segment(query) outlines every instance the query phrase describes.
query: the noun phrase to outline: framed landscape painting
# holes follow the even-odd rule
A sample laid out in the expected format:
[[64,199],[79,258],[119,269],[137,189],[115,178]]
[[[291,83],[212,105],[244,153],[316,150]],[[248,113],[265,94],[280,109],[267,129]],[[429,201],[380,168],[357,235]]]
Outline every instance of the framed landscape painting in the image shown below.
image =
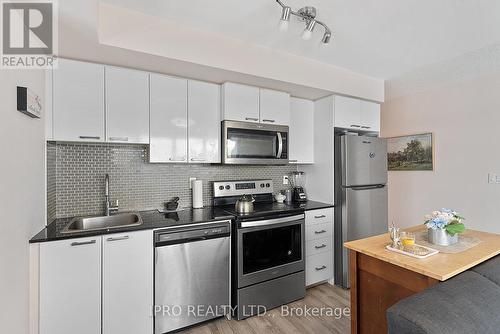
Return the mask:
[[421,134],[387,138],[388,150],[388,171],[432,171],[434,166],[433,137],[432,133],[424,133],[426,134]]

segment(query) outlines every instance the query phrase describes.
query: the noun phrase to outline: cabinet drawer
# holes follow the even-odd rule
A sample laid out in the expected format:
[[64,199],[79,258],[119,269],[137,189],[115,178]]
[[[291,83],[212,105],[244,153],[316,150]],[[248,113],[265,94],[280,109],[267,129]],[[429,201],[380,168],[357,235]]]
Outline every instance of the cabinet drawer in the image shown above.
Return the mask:
[[306,242],[306,248],[305,252],[306,256],[310,256],[321,253],[327,252],[331,252],[332,248],[332,238],[330,237],[328,238],[319,239],[311,240]]
[[306,241],[311,240],[320,239],[324,238],[331,237],[333,233],[333,223],[331,222],[326,222],[328,223],[315,224],[306,226]]
[[333,254],[334,253],[330,252],[323,253],[306,257],[306,285],[311,285],[323,281],[327,280],[333,277]]
[[333,208],[325,208],[327,209],[322,209],[306,211],[305,213],[306,219],[306,224],[314,224],[328,222],[332,222],[334,221]]

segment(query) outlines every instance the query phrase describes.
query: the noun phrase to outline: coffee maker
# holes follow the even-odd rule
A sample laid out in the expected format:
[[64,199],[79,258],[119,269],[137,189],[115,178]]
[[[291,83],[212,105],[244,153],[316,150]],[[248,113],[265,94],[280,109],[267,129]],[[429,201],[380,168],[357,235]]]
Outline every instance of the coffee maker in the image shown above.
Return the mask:
[[306,181],[305,172],[300,171],[292,172],[292,176],[291,180],[293,188],[293,201],[295,202],[302,203],[307,201],[307,198],[305,190],[305,185]]

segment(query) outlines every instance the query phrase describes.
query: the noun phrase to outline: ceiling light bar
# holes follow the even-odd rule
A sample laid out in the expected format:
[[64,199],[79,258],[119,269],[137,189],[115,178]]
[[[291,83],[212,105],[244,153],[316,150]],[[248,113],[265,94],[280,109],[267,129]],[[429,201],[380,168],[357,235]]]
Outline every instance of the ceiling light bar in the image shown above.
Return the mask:
[[323,44],[327,44],[330,42],[332,35],[331,31],[326,24],[316,19],[316,7],[307,6],[300,9],[296,12],[291,9],[291,7],[287,6],[280,0],[275,0],[282,8],[282,12],[279,25],[279,31],[287,31],[289,24],[291,15],[296,16],[307,24],[302,34],[302,38],[305,40],[309,40],[312,36],[312,34],[316,25],[319,25],[323,27],[325,31],[321,41]]

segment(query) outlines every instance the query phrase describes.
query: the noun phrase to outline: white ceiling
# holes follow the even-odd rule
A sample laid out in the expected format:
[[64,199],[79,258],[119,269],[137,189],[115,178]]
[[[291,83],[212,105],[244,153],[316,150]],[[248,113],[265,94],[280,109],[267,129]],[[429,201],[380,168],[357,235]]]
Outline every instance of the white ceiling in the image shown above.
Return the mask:
[[306,42],[299,37],[304,24],[293,18],[287,33],[278,32],[277,26],[281,8],[274,0],[252,0],[246,1],[224,0],[211,1],[203,0],[148,0],[105,0],[106,2],[162,17],[213,32],[222,34],[349,69],[363,74],[383,79],[391,79],[420,67],[440,62],[500,42],[500,1],[496,0],[283,0],[295,10],[305,5],[315,6],[318,11],[317,18],[329,25],[333,32],[334,38],[328,47],[322,47],[319,42],[323,33],[318,26],[312,39]]

